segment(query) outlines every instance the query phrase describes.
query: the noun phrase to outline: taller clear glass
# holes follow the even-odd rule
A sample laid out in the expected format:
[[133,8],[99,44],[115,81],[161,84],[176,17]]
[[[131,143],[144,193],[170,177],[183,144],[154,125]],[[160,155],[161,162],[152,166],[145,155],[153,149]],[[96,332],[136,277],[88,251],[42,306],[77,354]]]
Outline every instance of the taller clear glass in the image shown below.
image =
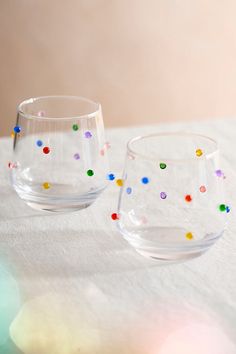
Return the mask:
[[18,108],[16,125],[14,129],[14,157],[10,165],[11,169],[12,183],[19,196],[29,205],[33,208],[55,212],[62,211],[79,210],[87,207],[93,203],[107,185],[106,174],[108,170],[107,154],[101,105],[84,98],[71,96],[48,96],[28,99],[20,104]]

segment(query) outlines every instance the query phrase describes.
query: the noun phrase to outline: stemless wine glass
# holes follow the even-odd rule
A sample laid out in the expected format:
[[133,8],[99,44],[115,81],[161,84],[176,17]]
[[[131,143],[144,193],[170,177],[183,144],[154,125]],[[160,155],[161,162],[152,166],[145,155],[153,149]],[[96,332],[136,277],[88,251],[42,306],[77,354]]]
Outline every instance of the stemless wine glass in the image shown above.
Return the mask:
[[141,254],[155,259],[172,262],[178,261],[198,256],[208,250],[223,233],[225,227],[226,215],[230,210],[224,199],[224,174],[220,168],[219,161],[219,150],[215,141],[205,136],[183,133],[163,133],[137,137],[128,142],[126,160],[123,178],[123,187],[121,188],[118,205],[117,220],[118,228],[128,242]]
[[84,98],[71,96],[48,96],[28,99],[19,105],[17,115],[17,122],[14,128],[14,158],[10,165],[11,169],[12,183],[19,196],[30,206],[37,209],[56,212],[77,210],[88,207],[99,195],[107,185],[106,174],[108,166],[101,105]]

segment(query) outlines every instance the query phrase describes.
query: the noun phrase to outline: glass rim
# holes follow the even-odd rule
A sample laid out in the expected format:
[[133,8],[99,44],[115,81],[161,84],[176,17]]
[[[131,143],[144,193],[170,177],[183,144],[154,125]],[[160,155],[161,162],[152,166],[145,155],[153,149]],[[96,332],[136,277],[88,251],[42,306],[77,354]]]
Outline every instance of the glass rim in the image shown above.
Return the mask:
[[[156,160],[163,161],[175,162],[194,161],[198,162],[203,159],[208,159],[212,158],[215,154],[219,152],[219,149],[217,141],[210,137],[201,134],[189,132],[157,132],[159,133],[154,133],[150,134],[137,136],[130,139],[127,143],[127,148],[128,154],[129,154],[134,157],[140,157],[147,160],[156,161]],[[136,151],[132,148],[132,144],[137,141],[149,138],[156,137],[163,137],[166,136],[168,137],[173,136],[178,136],[189,137],[202,138],[208,141],[209,143],[209,141],[215,145],[215,147],[214,151],[207,153],[202,155],[200,160],[196,160],[196,156],[185,158],[164,158],[166,157],[160,155],[156,155],[156,157],[151,157],[147,155],[140,153]]]
[[[96,116],[96,115],[99,111],[102,105],[98,102],[93,101],[87,98],[81,96],[67,95],[49,95],[47,96],[42,96],[32,97],[24,100],[20,103],[18,104],[17,109],[17,113],[20,114],[25,117],[25,118],[35,120],[33,119],[42,120],[71,120],[81,118],[92,118]],[[54,98],[63,99],[68,99],[81,101],[89,103],[98,107],[97,108],[96,110],[91,110],[91,113],[83,114],[79,114],[75,116],[55,117],[40,116],[32,114],[26,113],[22,108],[23,106],[34,103],[36,101],[48,99],[56,99]]]

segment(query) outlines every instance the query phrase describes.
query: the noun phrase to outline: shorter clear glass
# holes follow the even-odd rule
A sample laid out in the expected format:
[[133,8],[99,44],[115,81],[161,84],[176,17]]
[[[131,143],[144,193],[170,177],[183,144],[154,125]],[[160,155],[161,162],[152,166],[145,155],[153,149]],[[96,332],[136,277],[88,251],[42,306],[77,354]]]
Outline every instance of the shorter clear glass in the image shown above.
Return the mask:
[[28,99],[20,104],[18,108],[16,125],[14,129],[14,144],[13,161],[8,165],[11,169],[12,184],[19,196],[30,206],[37,209],[58,212],[79,210],[87,207],[93,203],[107,185],[106,175],[108,170],[108,164],[101,105],[84,98],[71,96],[48,96]]
[[226,221],[226,215],[229,210],[224,198],[224,175],[220,168],[219,161],[219,150],[215,141],[207,137],[195,134],[175,133],[163,133],[137,137],[128,142],[126,159],[123,177],[123,185],[120,192],[117,215],[117,225],[126,240],[142,255],[167,262],[175,262],[198,256],[207,251],[224,232]]

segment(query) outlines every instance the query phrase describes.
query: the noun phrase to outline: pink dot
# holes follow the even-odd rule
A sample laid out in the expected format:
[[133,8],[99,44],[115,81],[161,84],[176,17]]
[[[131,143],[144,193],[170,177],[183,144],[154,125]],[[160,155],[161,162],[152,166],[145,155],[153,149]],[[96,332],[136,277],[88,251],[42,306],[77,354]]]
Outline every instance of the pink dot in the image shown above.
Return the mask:
[[133,155],[129,154],[128,153],[128,157],[130,160],[134,160],[135,158]]
[[147,224],[148,221],[146,217],[144,216],[143,215],[140,219],[141,224]]
[[45,111],[39,111],[37,115],[40,117],[44,117],[45,115]]
[[106,142],[104,145],[105,150],[106,149],[109,149],[111,146],[109,142]]
[[103,149],[100,151],[100,155],[103,156],[104,156],[105,153]]
[[199,189],[201,193],[205,193],[206,192],[206,188],[203,184]]

